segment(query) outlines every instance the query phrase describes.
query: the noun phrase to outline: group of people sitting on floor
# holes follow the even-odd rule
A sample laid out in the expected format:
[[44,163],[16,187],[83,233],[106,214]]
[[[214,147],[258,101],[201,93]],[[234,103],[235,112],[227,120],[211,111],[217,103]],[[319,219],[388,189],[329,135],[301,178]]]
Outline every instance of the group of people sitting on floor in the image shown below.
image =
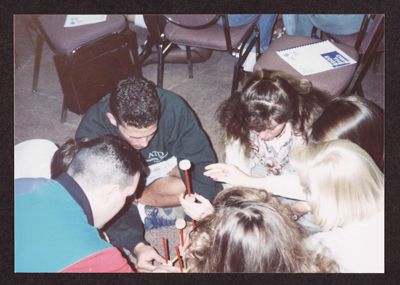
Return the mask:
[[[278,71],[260,70],[252,74],[243,87],[222,103],[217,112],[218,120],[225,132],[225,163],[218,162],[210,141],[191,108],[180,96],[156,86],[145,78],[128,78],[120,82],[114,91],[91,107],[79,125],[74,138],[59,147],[51,143],[45,148],[48,159],[41,158],[37,147],[22,150],[16,146],[15,215],[15,271],[21,272],[179,272],[179,268],[170,265],[144,238],[145,231],[175,224],[177,219],[193,219],[197,223],[189,227],[181,251],[187,262],[188,272],[384,272],[384,155],[383,110],[371,101],[348,93],[334,98],[312,86],[311,82]],[[184,158],[191,162],[190,183],[195,195],[187,195],[183,172],[177,165]],[[132,265],[132,255],[137,260]]]
[[[219,121],[226,131],[226,163],[217,163],[212,147],[190,107],[177,94],[158,88],[146,79],[129,78],[121,82],[113,93],[95,104],[83,118],[77,130],[75,139],[71,139],[55,151],[51,164],[51,178],[22,178],[15,181],[15,263],[17,272],[96,272],[100,271],[123,272],[135,270],[142,272],[177,271],[176,267],[168,265],[155,249],[144,240],[144,229],[173,225],[182,212],[197,221],[197,226],[190,231],[183,253],[188,258],[188,270],[192,272],[383,272],[384,258],[384,193],[383,110],[372,102],[354,95],[329,99],[328,95],[314,88],[308,80],[295,78],[281,72],[263,70],[254,73],[242,89],[224,102],[218,110]],[[196,199],[187,196],[182,172],[176,164],[183,158],[191,161],[191,184]],[[135,268],[130,267],[125,257],[132,253],[137,258]],[[106,232],[109,242],[105,241],[96,229]],[[222,191],[222,181],[227,187]]]

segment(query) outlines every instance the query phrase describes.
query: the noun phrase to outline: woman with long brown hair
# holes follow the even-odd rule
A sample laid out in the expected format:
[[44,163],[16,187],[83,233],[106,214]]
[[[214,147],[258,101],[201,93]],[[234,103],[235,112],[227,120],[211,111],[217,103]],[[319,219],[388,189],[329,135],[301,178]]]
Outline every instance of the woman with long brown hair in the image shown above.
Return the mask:
[[334,272],[338,270],[337,264],[322,253],[316,253],[304,247],[303,242],[307,235],[303,229],[296,222],[291,219],[290,210],[268,194],[267,192],[249,188],[236,187],[220,192],[214,200],[214,211],[206,216],[190,234],[190,242],[188,263],[190,272]]

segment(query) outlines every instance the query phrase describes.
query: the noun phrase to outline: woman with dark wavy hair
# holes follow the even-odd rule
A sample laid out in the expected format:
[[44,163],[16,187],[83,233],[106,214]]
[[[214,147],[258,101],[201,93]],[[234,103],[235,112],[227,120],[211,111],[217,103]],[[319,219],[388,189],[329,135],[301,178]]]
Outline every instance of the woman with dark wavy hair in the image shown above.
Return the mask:
[[[323,92],[314,88],[309,80],[296,78],[283,72],[263,70],[254,73],[245,85],[242,91],[235,94],[221,105],[218,111],[219,121],[226,130],[225,162],[237,167],[248,175],[258,177],[273,176],[283,174],[294,174],[294,170],[290,165],[288,156],[291,149],[296,146],[305,144],[308,130],[319,115],[330,98]],[[213,164],[206,167],[205,175],[221,182],[225,182],[223,174],[226,170],[227,164]]]

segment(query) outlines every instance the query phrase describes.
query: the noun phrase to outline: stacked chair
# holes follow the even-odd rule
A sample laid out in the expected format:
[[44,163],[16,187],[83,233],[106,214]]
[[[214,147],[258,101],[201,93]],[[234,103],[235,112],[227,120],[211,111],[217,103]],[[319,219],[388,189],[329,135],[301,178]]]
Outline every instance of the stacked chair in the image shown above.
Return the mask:
[[112,91],[120,80],[132,75],[140,78],[141,74],[140,61],[137,52],[136,34],[129,30],[125,17],[121,15],[107,15],[106,20],[102,22],[73,27],[64,27],[67,15],[32,15],[28,24],[37,34],[33,81],[32,90],[37,91],[43,43],[46,42],[54,54],[54,60],[61,87],[63,92],[63,100],[61,118],[61,122],[65,122],[67,110],[80,114],[85,113],[91,105]]

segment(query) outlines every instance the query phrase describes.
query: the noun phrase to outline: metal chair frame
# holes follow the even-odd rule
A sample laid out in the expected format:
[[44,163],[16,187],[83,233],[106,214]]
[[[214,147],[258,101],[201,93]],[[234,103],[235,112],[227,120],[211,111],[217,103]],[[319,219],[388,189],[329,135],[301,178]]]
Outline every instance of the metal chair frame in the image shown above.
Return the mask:
[[[376,56],[376,52],[379,44],[383,37],[384,33],[384,25],[383,20],[377,25],[379,25],[377,30],[373,36],[369,45],[364,53],[359,53],[359,58],[357,64],[356,70],[351,81],[345,90],[344,94],[356,93],[361,96],[364,96],[364,94],[361,83],[374,59]],[[371,20],[375,19],[376,15],[366,14],[363,19],[356,40],[354,44],[354,48],[359,52],[361,44],[366,35],[368,26]],[[334,35],[332,35],[321,30],[321,34],[320,39],[325,37],[331,40],[337,42]],[[313,26],[313,34],[315,34],[317,28]]]
[[[79,102],[78,94],[75,83],[72,77],[75,69],[98,60],[104,56],[118,51],[122,49],[128,49],[130,59],[131,75],[141,78],[142,74],[139,57],[137,53],[137,43],[135,33],[127,28],[120,32],[115,32],[94,40],[75,48],[70,54],[61,54],[57,52],[44,30],[37,15],[31,17],[31,28],[36,31],[37,36],[35,53],[34,72],[32,86],[32,91],[36,94],[38,83],[43,43],[46,41],[50,48],[54,53],[53,57],[63,93],[63,99],[61,117],[61,122],[65,123],[69,102],[72,100]],[[80,106],[74,112],[82,114],[87,110]]]
[[[144,16],[146,24],[149,30],[150,35],[143,51],[140,56],[142,62],[151,52],[152,45],[157,45],[158,59],[157,81],[157,85],[161,87],[163,86],[164,63],[164,58],[172,48],[175,45],[165,37],[164,31],[165,23],[169,22],[184,28],[197,30],[210,27],[215,24],[220,18],[222,19],[227,51],[235,57],[235,61],[234,72],[232,82],[231,95],[238,88],[239,81],[243,74],[243,70],[242,66],[248,55],[254,46],[256,46],[256,56],[259,57],[260,53],[260,41],[258,28],[255,20],[253,29],[251,29],[245,34],[243,42],[238,47],[234,48],[232,46],[228,15],[224,14],[216,14],[208,23],[196,26],[184,25],[175,21],[170,15],[152,15]],[[190,46],[186,46],[188,68],[189,78],[193,78],[193,66]],[[246,45],[254,32],[255,35],[247,46]]]
[[[369,69],[371,65],[376,54],[376,50],[384,35],[384,18],[379,21],[377,29],[373,36],[369,45],[364,53],[359,55],[359,59],[358,61],[356,70],[351,81],[345,91],[345,93],[351,94],[357,92],[357,95],[364,96],[364,94],[361,83]],[[357,40],[355,47],[359,49],[363,38],[365,37],[366,29],[368,27],[368,23],[370,19],[375,19],[377,16],[369,14],[364,20],[362,26],[364,25],[364,31],[360,31],[360,36]],[[358,43],[360,37],[362,38]]]

